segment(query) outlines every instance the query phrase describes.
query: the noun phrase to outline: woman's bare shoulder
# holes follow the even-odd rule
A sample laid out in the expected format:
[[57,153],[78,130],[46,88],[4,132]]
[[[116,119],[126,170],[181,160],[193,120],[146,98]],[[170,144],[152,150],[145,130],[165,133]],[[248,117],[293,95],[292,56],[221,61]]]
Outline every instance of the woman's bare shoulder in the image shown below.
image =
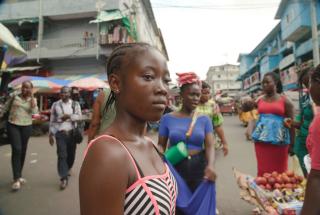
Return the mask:
[[99,166],[101,170],[105,169],[109,169],[106,167],[124,166],[128,160],[128,155],[126,151],[119,141],[119,140],[116,139],[109,136],[104,135],[97,138],[93,141],[89,147],[86,155],[84,161],[84,163],[89,163],[90,165]]

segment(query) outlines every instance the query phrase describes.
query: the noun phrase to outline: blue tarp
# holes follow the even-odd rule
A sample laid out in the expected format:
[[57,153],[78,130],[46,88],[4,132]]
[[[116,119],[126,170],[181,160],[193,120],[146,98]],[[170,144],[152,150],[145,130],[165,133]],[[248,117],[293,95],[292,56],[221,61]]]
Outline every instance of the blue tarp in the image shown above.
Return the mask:
[[177,182],[178,188],[177,207],[184,212],[185,215],[216,215],[216,194],[215,183],[210,182],[205,180],[201,183],[193,194],[192,193],[184,180],[170,163],[170,162],[166,161],[169,167]]

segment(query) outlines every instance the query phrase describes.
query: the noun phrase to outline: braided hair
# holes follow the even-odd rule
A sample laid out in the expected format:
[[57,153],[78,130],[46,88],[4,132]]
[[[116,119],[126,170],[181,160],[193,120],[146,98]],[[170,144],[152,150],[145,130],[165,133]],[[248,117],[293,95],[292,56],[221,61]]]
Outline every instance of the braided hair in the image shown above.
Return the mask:
[[298,83],[299,89],[303,89],[303,80],[306,75],[308,75],[310,70],[308,68],[301,70],[301,71],[298,78]]
[[311,75],[311,80],[312,82],[316,82],[316,83],[320,84],[320,63],[317,67],[312,70]]
[[311,72],[311,77],[310,94],[314,103],[318,106],[320,106],[320,90],[319,92],[320,84],[320,65],[317,65]]
[[265,78],[266,76],[270,76],[274,81],[276,85],[276,90],[277,88],[276,92],[279,94],[283,93],[283,88],[282,83],[280,77],[277,73],[273,72],[269,72],[265,74]]
[[[125,63],[125,59],[129,59],[131,60],[133,56],[136,56],[137,52],[146,50],[154,47],[149,44],[145,43],[127,43],[129,44],[124,44],[119,46],[113,50],[107,61],[106,66],[107,73],[108,79],[112,73],[113,74],[118,71],[122,70]],[[115,95],[113,91],[111,91],[109,95],[105,106],[105,110],[114,103],[115,99]]]

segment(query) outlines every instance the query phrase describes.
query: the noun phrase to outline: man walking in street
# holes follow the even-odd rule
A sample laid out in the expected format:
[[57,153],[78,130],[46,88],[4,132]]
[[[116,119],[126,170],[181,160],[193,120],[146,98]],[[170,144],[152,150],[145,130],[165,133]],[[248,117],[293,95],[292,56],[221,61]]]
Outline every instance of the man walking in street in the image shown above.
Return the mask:
[[50,126],[49,139],[50,145],[54,145],[54,139],[56,140],[58,160],[58,172],[61,180],[60,185],[60,189],[63,190],[67,187],[68,183],[69,172],[72,167],[74,163],[76,152],[76,144],[73,134],[74,134],[73,130],[77,127],[77,122],[81,117],[81,108],[78,102],[71,99],[71,88],[67,87],[63,87],[60,92],[61,99],[54,103],[51,108]]

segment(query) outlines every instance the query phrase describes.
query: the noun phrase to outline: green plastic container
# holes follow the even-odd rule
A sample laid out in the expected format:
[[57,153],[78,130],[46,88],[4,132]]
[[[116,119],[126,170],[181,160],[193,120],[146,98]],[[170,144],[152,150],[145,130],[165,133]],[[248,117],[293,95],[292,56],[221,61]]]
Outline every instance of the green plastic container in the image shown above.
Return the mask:
[[188,151],[185,143],[183,142],[179,142],[174,146],[170,147],[165,153],[165,155],[166,159],[170,161],[170,163],[174,165],[178,163],[184,159],[188,156]]

